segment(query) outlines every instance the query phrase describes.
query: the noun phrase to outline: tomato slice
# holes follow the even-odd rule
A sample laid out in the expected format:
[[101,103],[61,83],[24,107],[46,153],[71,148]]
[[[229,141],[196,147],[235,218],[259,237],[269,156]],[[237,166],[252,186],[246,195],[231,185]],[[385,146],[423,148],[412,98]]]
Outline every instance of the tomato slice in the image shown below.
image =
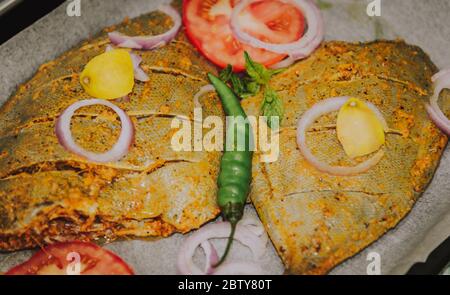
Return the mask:
[[[270,66],[284,59],[286,55],[273,53],[262,49],[255,48],[240,42],[234,37],[229,24],[232,9],[240,0],[183,0],[183,20],[188,37],[201,53],[213,63],[222,68],[229,64],[233,66],[235,71],[242,71],[245,67],[245,62],[243,52],[247,51],[254,60],[266,66]],[[255,37],[265,42],[279,44],[291,43],[301,38],[305,29],[305,20],[303,14],[295,6],[276,0],[262,0],[249,5],[240,15],[239,20],[243,30]]]
[[92,243],[82,242],[69,242],[65,243],[58,243],[50,245],[36,253],[32,258],[22,264],[15,267],[8,271],[5,275],[63,275],[70,274],[93,275],[133,275],[133,270],[119,257],[115,254]]

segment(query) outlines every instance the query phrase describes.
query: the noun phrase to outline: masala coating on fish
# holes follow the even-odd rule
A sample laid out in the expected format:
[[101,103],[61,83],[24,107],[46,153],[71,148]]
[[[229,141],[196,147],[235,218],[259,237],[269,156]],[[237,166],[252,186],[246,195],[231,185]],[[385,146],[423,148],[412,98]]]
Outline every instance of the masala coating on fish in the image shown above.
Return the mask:
[[[120,161],[101,165],[90,162],[69,152],[60,145],[55,133],[55,121],[66,108],[78,101],[90,98],[79,83],[79,75],[90,59],[104,52],[109,42],[106,32],[114,30],[131,35],[159,34],[168,30],[172,25],[170,18],[161,12],[153,12],[133,20],[127,20],[119,26],[106,29],[96,37],[65,53],[60,57],[46,64],[6,102],[0,110],[0,250],[9,251],[33,247],[57,241],[103,239],[112,240],[123,237],[167,236],[175,232],[187,232],[198,227],[220,214],[216,202],[216,182],[221,152],[175,152],[171,144],[172,136],[177,130],[170,127],[174,117],[192,124],[194,108],[193,96],[207,83],[206,73],[215,73],[216,69],[206,62],[189,43],[182,31],[170,44],[153,51],[134,51],[143,57],[142,67],[148,74],[150,79],[147,83],[137,82],[129,98],[113,102],[131,116],[135,129],[135,140],[127,155]],[[109,150],[118,138],[121,128],[117,115],[111,110],[102,106],[84,107],[75,113],[71,129],[76,142],[86,149],[100,153]],[[211,92],[200,99],[204,116],[214,115],[223,116],[220,100]]]
[[[324,43],[314,54],[273,78],[270,85],[278,92],[285,107],[285,113],[280,130],[280,155],[278,161],[271,163],[260,163],[258,154],[255,155],[251,199],[289,273],[298,274],[325,274],[340,262],[354,255],[373,242],[394,226],[409,212],[432,178],[447,142],[447,137],[441,133],[428,117],[424,106],[433,92],[431,78],[437,70],[426,54],[418,47],[410,46],[400,41],[379,41],[365,44],[352,44],[341,42]],[[353,96],[371,102],[379,108],[393,131],[387,134],[384,157],[379,164],[364,173],[349,177],[339,177],[320,172],[306,161],[297,147],[296,136],[297,122],[304,112],[323,99],[337,96]],[[310,129],[307,135],[307,144],[320,160],[333,165],[353,166],[368,157],[351,161],[338,141],[335,128],[337,111],[319,119]],[[259,115],[262,96],[257,96],[243,101],[244,107],[248,115]],[[443,107],[449,115],[450,105],[448,97]]]

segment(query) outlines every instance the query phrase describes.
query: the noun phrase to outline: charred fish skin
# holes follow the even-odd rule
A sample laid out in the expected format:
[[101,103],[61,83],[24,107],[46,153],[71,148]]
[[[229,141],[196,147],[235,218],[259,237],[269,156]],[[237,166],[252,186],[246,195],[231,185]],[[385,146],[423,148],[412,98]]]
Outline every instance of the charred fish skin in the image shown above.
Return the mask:
[[[286,113],[280,131],[280,159],[273,163],[259,163],[258,154],[254,160],[254,171],[251,198],[288,272],[294,274],[325,274],[342,261],[356,254],[394,227],[410,210],[431,180],[448,140],[428,118],[424,105],[432,91],[431,77],[438,69],[420,48],[408,45],[401,41],[379,41],[370,43],[354,44],[342,42],[329,42],[324,44],[311,56],[273,78],[272,87],[277,90],[286,107]],[[381,110],[391,128],[400,131],[396,134],[388,134],[384,157],[381,162],[366,173],[350,177],[338,177],[319,172],[303,158],[296,145],[296,126],[301,115],[318,101],[335,96],[353,96],[373,103]],[[356,161],[349,161],[338,141],[335,129],[325,127],[336,123],[336,114],[331,114],[319,120],[307,135],[308,145],[320,160],[336,165],[355,165]],[[257,96],[243,101],[244,108],[249,115],[258,115],[262,97]],[[450,108],[449,99],[445,98],[446,103],[443,107],[449,115]]]
[[[131,35],[159,34],[172,27],[169,18],[161,12],[154,12],[106,29],[93,39],[82,43],[54,60],[42,65],[34,76],[26,83],[18,87],[17,92],[0,108],[0,251],[11,251],[38,246],[57,241],[105,239],[109,241],[127,236],[138,237],[160,236],[165,237],[177,232],[184,233],[199,227],[219,214],[215,199],[217,188],[216,181],[220,158],[220,152],[175,152],[171,146],[172,134],[171,123],[174,118],[192,121],[194,109],[193,97],[201,87],[207,84],[207,73],[216,73],[216,69],[204,60],[190,44],[182,32],[168,45],[154,51],[134,51],[143,58],[142,66],[150,77],[150,82],[137,83],[128,101],[114,101],[117,105],[129,114],[136,128],[136,139],[127,156],[119,162],[101,165],[89,162],[68,152],[59,144],[54,131],[56,120],[61,112],[76,101],[90,98],[79,84],[79,75],[88,61],[104,52],[109,43],[107,32],[115,30]],[[109,109],[96,106],[81,109],[72,120],[72,132],[81,146],[96,152],[103,152],[114,144],[120,129],[120,123]],[[219,98],[211,92],[201,98],[204,116],[214,115],[223,116]]]

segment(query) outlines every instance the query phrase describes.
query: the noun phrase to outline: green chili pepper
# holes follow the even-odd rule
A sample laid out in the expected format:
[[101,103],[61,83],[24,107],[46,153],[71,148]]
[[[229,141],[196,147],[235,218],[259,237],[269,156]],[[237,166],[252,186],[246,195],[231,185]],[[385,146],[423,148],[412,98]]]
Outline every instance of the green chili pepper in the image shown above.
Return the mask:
[[[249,193],[252,174],[252,158],[253,154],[250,148],[251,138],[250,124],[228,124],[226,132],[226,141],[233,143],[226,146],[221,162],[220,172],[218,180],[218,197],[217,201],[222,213],[224,219],[231,223],[231,231],[227,246],[224,254],[216,267],[220,265],[225,259],[231,247],[237,223],[242,219],[245,204]],[[246,121],[247,116],[240,104],[240,100],[236,96],[232,90],[222,81],[210,73],[208,76],[211,82],[220,96],[225,113],[227,117],[232,117],[236,119],[242,119]],[[245,145],[243,148],[238,146],[238,138],[245,138]],[[231,139],[231,134],[235,135]]]

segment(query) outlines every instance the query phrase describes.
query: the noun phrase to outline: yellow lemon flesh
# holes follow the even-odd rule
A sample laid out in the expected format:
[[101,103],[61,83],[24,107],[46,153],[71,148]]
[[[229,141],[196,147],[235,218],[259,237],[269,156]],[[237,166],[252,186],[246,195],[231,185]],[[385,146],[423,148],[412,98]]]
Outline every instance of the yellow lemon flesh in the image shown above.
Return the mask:
[[347,155],[352,158],[363,156],[377,151],[385,142],[385,132],[382,124],[374,112],[362,101],[356,98],[350,98],[339,111],[337,122],[337,136]]
[[116,99],[128,95],[132,90],[134,86],[134,71],[131,57],[128,51],[121,49],[116,49],[104,53],[93,58],[85,67],[80,77],[80,82],[87,93],[92,97],[106,99]]

